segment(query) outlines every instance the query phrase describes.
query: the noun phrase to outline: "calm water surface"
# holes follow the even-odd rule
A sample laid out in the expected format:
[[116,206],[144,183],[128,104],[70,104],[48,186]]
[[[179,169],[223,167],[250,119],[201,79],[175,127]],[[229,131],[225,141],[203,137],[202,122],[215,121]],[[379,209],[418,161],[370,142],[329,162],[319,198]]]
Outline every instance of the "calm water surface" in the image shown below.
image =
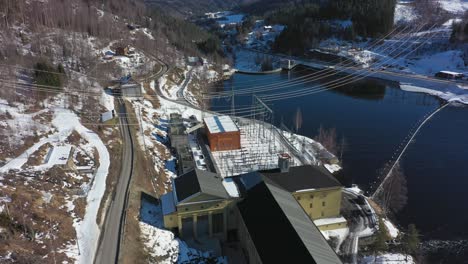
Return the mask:
[[[336,128],[339,137],[345,137],[346,146],[343,156],[343,172],[345,185],[355,183],[365,190],[375,181],[379,171],[393,155],[410,131],[424,116],[438,108],[442,102],[438,99],[429,95],[406,92],[399,89],[398,84],[375,80],[366,80],[356,84],[333,90],[307,96],[268,103],[275,112],[275,122],[278,126],[282,122],[289,128],[293,128],[293,120],[297,109],[301,110],[304,122],[298,133],[312,138],[316,136],[319,127]],[[425,240],[439,239],[444,240],[468,239],[468,107],[452,106],[441,111],[422,129],[408,149],[401,162],[408,182],[409,193],[407,206],[397,216],[398,225],[405,227],[413,222],[421,232]],[[235,75],[231,80],[224,83],[224,90],[243,89],[256,85],[264,85],[299,77],[312,72],[302,69],[297,69],[293,73],[261,76],[247,75]],[[227,109],[232,101],[225,99],[216,99],[212,101],[213,109]],[[252,103],[252,97],[239,97],[235,98],[236,105],[240,108],[246,107]],[[280,90],[272,91],[269,94],[308,87],[319,83],[309,82]],[[468,257],[465,250],[461,255]],[[465,257],[458,257],[457,263]]]

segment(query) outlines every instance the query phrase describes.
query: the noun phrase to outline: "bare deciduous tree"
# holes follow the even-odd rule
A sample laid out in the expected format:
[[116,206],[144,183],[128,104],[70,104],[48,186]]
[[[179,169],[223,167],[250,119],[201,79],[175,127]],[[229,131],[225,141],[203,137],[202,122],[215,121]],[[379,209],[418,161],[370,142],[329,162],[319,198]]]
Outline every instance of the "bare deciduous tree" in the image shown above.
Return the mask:
[[380,203],[386,213],[396,213],[403,209],[407,202],[407,183],[406,178],[402,169],[399,163],[397,163],[383,184],[382,192],[379,198]]
[[336,155],[340,152],[340,147],[338,144],[336,129],[334,128],[327,129],[322,126],[321,125],[318,131],[318,135],[313,139],[316,141],[322,144],[327,150]]

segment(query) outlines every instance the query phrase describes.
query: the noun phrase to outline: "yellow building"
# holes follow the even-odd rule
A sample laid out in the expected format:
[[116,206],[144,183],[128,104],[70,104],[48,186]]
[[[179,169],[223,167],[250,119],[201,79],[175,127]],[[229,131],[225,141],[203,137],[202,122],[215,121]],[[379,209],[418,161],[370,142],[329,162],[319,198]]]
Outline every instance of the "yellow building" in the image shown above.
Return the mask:
[[[341,197],[341,187],[331,175],[325,174],[326,177],[316,175],[316,167],[305,166],[291,168],[286,171],[274,170],[266,172],[253,172],[223,180],[214,173],[198,170],[193,170],[173,180],[173,191],[162,196],[161,201],[165,228],[175,231],[184,241],[192,241],[190,245],[196,248],[206,241],[206,237],[223,242],[236,243],[241,249],[242,254],[249,263],[310,263],[341,264],[340,259],[326,241],[315,222],[320,221],[330,222],[331,216],[339,215],[340,203],[336,204],[337,199]],[[313,205],[325,202],[324,217],[314,221],[311,217],[317,210],[304,210],[307,194],[309,198],[312,193],[323,197],[312,198]],[[329,204],[332,208],[328,209]]]
[[276,171],[264,172],[263,174],[279,186],[290,192],[301,206],[308,216],[312,219],[319,229],[323,231],[343,228],[347,227],[347,222],[340,214],[343,187],[325,168],[316,166],[301,166],[297,167],[286,168],[283,172]]
[[[223,185],[223,181],[214,173],[201,170],[193,170],[173,180],[173,191],[166,194],[161,197],[164,222],[165,228],[177,231],[180,237],[185,238],[212,237],[216,237],[225,240],[227,236],[227,232],[230,226],[235,227],[235,223],[230,223],[228,219],[236,198],[227,193],[227,188]],[[225,184],[235,184],[232,182]]]

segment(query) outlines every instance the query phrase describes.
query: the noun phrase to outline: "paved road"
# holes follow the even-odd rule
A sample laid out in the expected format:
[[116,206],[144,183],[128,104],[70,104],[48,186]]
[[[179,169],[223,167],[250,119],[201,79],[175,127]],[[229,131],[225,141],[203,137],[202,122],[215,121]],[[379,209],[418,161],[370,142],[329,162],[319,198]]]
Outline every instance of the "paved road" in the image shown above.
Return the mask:
[[183,101],[187,101],[184,96],[184,91],[187,87],[191,80],[193,72],[193,67],[192,70],[191,68],[187,74],[187,76],[184,81],[180,88],[177,92],[178,101],[182,100]]
[[[123,152],[121,170],[115,191],[112,195],[112,201],[108,208],[98,247],[95,258],[94,263],[99,264],[111,264],[118,263],[121,243],[122,242],[125,223],[126,212],[128,204],[128,191],[130,182],[133,175],[134,157],[134,145],[132,136],[128,124],[127,111],[123,100],[119,98],[119,119],[121,131],[123,139]],[[161,69],[157,72],[143,78],[137,81],[149,81],[154,79],[158,79],[168,71],[170,67],[165,63],[155,56],[151,54],[146,54],[161,64]]]
[[129,184],[133,173],[134,157],[134,148],[133,141],[126,114],[127,112],[123,101],[119,98],[119,106],[120,126],[123,139],[123,151],[121,172],[114,192],[112,195],[112,200],[107,213],[104,226],[101,235],[100,245],[99,245],[95,260],[95,263],[100,264],[113,264],[118,262],[120,245],[122,237],[125,220],[125,215],[127,206],[128,192]]
[[[322,70],[331,67],[336,71],[354,76],[352,80],[356,81],[366,77],[375,78],[403,83],[431,89],[440,90],[441,88],[450,89],[451,92],[458,94],[465,94],[465,90],[457,88],[457,85],[468,85],[468,82],[464,80],[448,80],[437,78],[433,76],[429,76],[407,72],[399,71],[395,69],[386,69],[364,68],[360,66],[345,66],[337,64],[332,64],[328,62],[280,54],[270,53],[270,52],[247,49],[253,51],[284,59],[289,59],[293,60],[297,63],[317,69]],[[392,64],[390,61],[386,64]],[[378,63],[377,65],[382,65],[382,63]],[[347,79],[341,82],[346,82]],[[313,76],[309,77],[313,79]]]

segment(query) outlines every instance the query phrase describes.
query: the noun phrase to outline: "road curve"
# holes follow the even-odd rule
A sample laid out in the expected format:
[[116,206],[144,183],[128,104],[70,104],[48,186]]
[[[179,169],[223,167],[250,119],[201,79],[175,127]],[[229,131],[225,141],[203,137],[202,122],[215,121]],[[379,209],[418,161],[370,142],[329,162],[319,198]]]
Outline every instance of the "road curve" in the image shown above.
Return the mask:
[[133,139],[128,124],[127,113],[125,105],[121,99],[119,99],[119,114],[120,126],[123,139],[123,148],[121,168],[121,172],[115,189],[112,195],[112,200],[107,212],[103,228],[102,227],[100,242],[96,255],[94,263],[99,264],[111,264],[118,263],[120,248],[125,220],[127,204],[129,184],[133,173],[134,159],[134,150]]

